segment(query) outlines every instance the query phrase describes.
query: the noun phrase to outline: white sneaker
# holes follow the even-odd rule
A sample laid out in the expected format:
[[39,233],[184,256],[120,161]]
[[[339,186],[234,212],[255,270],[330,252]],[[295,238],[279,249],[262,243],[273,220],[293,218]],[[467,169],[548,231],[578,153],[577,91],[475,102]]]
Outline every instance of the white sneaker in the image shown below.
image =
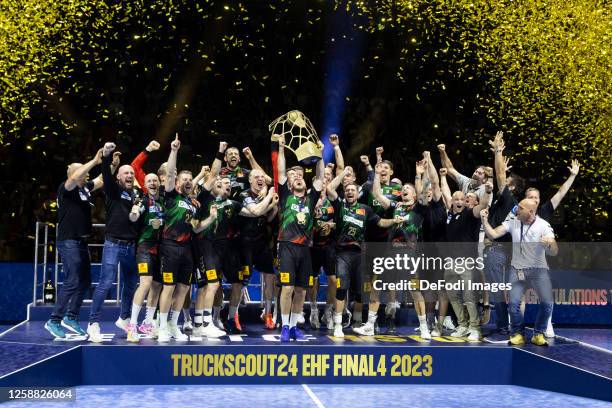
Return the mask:
[[89,337],[89,341],[92,342],[97,343],[101,343],[103,340],[100,330],[100,328],[99,323],[90,323],[87,329],[87,333]]
[[359,327],[355,327],[354,326],[353,331],[358,334],[368,336],[373,336],[375,333],[374,328],[374,324],[369,322],[366,322],[366,323]]
[[219,330],[224,332],[225,334],[225,328],[222,321],[220,319],[216,319],[214,320],[213,321],[213,325]]
[[467,338],[468,341],[471,342],[480,342],[481,340],[481,335],[480,331],[476,330],[469,330],[469,334]]
[[333,335],[334,337],[339,338],[344,338],[344,336],[342,324],[336,324],[335,326],[334,324]]
[[432,330],[431,329],[431,333],[430,333],[432,337],[437,337],[441,336],[441,332],[437,324],[436,324]]
[[159,331],[159,320],[155,319],[153,321],[152,319],[153,328],[152,333],[152,337],[153,339],[157,339]]
[[310,323],[311,327],[315,329],[319,329],[320,327],[319,316],[319,312],[318,308],[314,308],[311,310],[310,317]]
[[299,325],[303,325],[305,322],[304,312],[303,311],[298,315],[297,324]]
[[202,332],[202,336],[204,336],[210,338],[217,338],[226,335],[226,332],[223,330],[221,330],[213,324],[209,324],[205,327],[203,327]]
[[456,328],[450,316],[446,316],[443,321],[443,325],[442,323],[443,328],[445,328],[449,330],[456,330]]
[[192,340],[195,337],[202,337],[204,336],[203,331],[204,326],[202,325],[200,326],[195,326],[192,331],[191,336]]
[[171,337],[176,341],[180,342],[184,342],[188,341],[188,336],[182,333],[180,329],[177,325],[172,322],[168,322],[168,330]]
[[555,337],[555,333],[553,328],[551,320],[549,320],[548,323],[544,336],[547,338],[553,338]]
[[191,320],[187,321],[186,320],[183,324],[183,331],[192,331],[193,329],[193,325]]
[[430,340],[432,337],[427,326],[425,325],[421,325],[419,328],[420,333],[420,337],[427,340]]
[[449,335],[452,337],[465,337],[468,335],[469,331],[468,327],[459,326],[454,332]]
[[123,319],[119,317],[116,321],[114,325],[123,331],[127,334],[128,328],[128,324],[130,323],[130,319]]
[[158,331],[157,341],[161,343],[164,342],[169,342],[171,338],[170,332],[169,331],[167,327],[165,328],[161,328],[160,326],[160,329]]

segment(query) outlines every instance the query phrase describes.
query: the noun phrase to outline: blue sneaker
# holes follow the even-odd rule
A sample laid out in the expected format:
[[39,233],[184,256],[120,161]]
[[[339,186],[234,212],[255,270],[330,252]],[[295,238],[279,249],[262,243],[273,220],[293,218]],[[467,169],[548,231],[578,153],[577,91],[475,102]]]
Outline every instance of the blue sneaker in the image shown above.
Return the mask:
[[282,342],[290,342],[290,338],[291,339],[289,326],[285,325],[286,326],[282,326],[280,338],[281,343]]
[[77,334],[82,336],[86,335],[86,331],[81,328],[77,319],[75,318],[70,318],[67,316],[65,316],[60,324],[64,327]]
[[296,326],[291,328],[289,333],[291,338],[292,339],[297,341],[298,340],[306,340],[306,338],[301,330]]
[[65,332],[61,326],[60,322],[55,322],[51,320],[48,320],[45,324],[44,326],[47,331],[55,337],[53,338],[65,338],[66,336]]

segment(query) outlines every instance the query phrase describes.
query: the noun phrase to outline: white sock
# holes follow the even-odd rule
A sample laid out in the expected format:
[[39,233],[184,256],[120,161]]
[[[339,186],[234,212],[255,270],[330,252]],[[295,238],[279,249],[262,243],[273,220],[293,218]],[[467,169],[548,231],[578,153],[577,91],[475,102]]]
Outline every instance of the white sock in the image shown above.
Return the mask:
[[194,322],[196,327],[198,327],[202,325],[203,321],[203,314],[204,310],[202,309],[195,309]]
[[165,329],[167,328],[168,318],[168,313],[161,313],[160,311],[159,318],[160,329]]
[[172,323],[175,325],[179,324],[178,323],[178,319],[180,315],[181,311],[180,309],[178,310],[172,310],[171,319]]
[[316,301],[311,301],[310,304],[311,311],[319,308],[318,307],[318,306]]
[[289,324],[290,328],[295,327],[297,324],[299,313],[294,313],[292,312],[290,316]]
[[328,312],[333,310],[333,304],[326,304],[325,311],[325,313],[329,313]]
[[362,320],[362,312],[354,312],[353,315],[353,320],[357,322],[361,322]]
[[205,327],[206,326],[211,323],[212,323],[213,318],[212,313],[212,309],[208,308],[205,308],[203,312],[203,322],[205,323]]
[[377,312],[368,311],[368,320],[367,322],[372,324],[372,325],[376,322],[377,316]]
[[134,304],[133,303],[132,308],[130,322],[130,324],[137,324],[140,311],[142,307],[142,306]]
[[288,314],[281,314],[282,321],[282,325],[284,326],[288,326],[290,322],[290,315]]
[[272,309],[272,301],[270,300],[266,300],[265,303],[265,313],[267,314],[271,313]]
[[419,315],[418,318],[420,326],[427,326],[427,322],[426,315]]
[[148,306],[147,305],[146,310],[145,320],[149,322],[153,320],[155,315],[156,307],[152,307]]
[[339,325],[343,324],[342,323],[342,313],[339,313],[335,312],[333,316],[333,320],[334,324]]
[[235,314],[238,308],[238,306],[234,306],[230,305],[228,311],[228,320],[233,319],[234,319]]
[[183,316],[185,322],[190,321],[191,321],[190,308],[182,308]]

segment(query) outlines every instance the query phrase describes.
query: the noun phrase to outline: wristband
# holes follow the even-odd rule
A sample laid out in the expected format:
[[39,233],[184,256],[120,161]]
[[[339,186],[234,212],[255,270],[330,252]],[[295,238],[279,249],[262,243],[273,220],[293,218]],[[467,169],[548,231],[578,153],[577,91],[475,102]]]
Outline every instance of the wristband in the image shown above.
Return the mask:
[[215,158],[221,161],[223,161],[224,157],[224,153],[218,151],[216,154]]

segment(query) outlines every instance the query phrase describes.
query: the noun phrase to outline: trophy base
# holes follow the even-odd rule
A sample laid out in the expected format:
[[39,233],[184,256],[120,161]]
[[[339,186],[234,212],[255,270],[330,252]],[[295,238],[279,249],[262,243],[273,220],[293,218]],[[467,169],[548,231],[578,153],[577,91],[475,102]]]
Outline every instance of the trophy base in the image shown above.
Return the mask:
[[298,161],[303,166],[308,167],[312,166],[318,162],[320,159],[321,161],[321,157],[315,156],[312,156],[304,158]]

